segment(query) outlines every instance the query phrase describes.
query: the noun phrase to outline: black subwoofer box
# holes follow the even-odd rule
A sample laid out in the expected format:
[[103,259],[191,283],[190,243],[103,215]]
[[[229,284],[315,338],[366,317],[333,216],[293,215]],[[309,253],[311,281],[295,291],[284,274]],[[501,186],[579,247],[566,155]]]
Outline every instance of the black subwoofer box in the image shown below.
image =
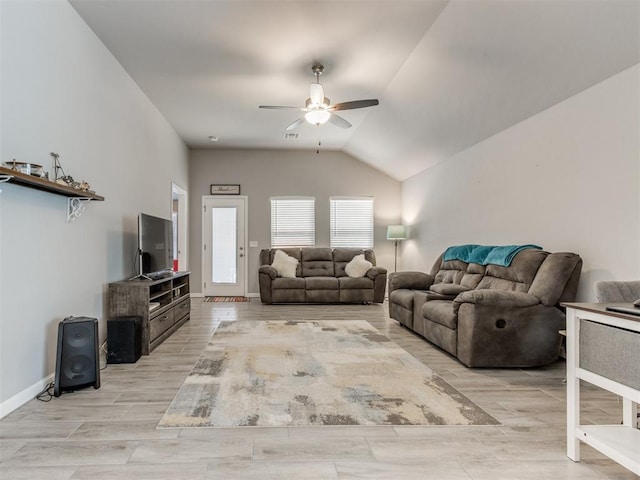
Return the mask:
[[107,363],[111,364],[128,363],[134,363],[140,358],[142,351],[142,318],[138,316],[129,316],[127,317],[116,317],[107,321]]
[[54,394],[58,398],[63,391],[72,391],[91,386],[97,389],[100,385],[100,374],[98,350],[98,319],[86,317],[68,317],[58,324],[58,331]]

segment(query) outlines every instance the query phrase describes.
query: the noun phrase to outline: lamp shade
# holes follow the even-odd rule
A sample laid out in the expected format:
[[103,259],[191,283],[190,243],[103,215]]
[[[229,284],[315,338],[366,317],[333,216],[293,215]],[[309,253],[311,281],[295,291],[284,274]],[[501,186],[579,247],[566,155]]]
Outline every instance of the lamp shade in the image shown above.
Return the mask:
[[387,240],[403,240],[407,238],[407,230],[406,226],[402,225],[389,225],[387,229]]

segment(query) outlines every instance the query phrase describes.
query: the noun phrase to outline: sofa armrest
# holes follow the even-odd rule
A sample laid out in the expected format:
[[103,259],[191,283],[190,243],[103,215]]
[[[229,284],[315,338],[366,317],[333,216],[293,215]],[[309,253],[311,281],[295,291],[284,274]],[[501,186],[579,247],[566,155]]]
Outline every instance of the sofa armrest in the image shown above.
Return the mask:
[[540,300],[535,296],[524,292],[520,292],[490,289],[479,289],[461,293],[453,300],[453,310],[457,314],[461,305],[465,303],[488,306],[495,306],[496,308],[505,309],[519,308],[532,306],[540,303]]
[[388,273],[386,269],[382,267],[374,266],[375,267],[371,267],[366,273],[366,276],[371,279],[374,280],[379,275]]
[[373,302],[376,303],[382,303],[384,302],[387,283],[387,272],[386,268],[374,266],[368,270],[365,276],[373,281],[373,293],[374,297]]
[[277,276],[277,272],[275,268],[269,265],[263,265],[259,267],[259,274],[263,273],[269,276],[272,280],[276,278]]
[[269,265],[263,265],[259,267],[259,285],[261,302],[265,304],[272,304],[272,282],[277,278],[277,272],[274,268]]
[[429,290],[434,281],[434,276],[426,273],[414,271],[406,271],[404,272],[395,272],[389,275],[389,294],[393,291],[399,289]]

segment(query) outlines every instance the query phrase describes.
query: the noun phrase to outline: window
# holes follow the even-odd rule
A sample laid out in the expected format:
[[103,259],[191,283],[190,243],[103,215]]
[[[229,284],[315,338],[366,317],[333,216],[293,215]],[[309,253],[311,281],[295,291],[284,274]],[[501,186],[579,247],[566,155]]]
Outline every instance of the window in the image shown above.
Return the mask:
[[332,248],[341,247],[373,248],[374,244],[373,233],[373,211],[374,197],[331,197],[330,200],[330,244]]
[[315,246],[315,198],[311,197],[271,197],[271,248],[284,247],[311,246]]

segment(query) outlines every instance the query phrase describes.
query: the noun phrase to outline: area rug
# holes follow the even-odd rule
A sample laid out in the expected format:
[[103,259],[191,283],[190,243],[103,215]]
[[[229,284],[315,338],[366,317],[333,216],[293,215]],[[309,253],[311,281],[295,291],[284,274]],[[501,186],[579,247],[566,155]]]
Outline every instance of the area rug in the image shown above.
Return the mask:
[[251,300],[247,297],[241,296],[214,296],[212,297],[205,297],[205,302],[248,302]]
[[381,334],[366,321],[238,321],[221,323],[160,422],[158,428],[189,427],[352,425],[494,425],[498,422],[407,352]]

